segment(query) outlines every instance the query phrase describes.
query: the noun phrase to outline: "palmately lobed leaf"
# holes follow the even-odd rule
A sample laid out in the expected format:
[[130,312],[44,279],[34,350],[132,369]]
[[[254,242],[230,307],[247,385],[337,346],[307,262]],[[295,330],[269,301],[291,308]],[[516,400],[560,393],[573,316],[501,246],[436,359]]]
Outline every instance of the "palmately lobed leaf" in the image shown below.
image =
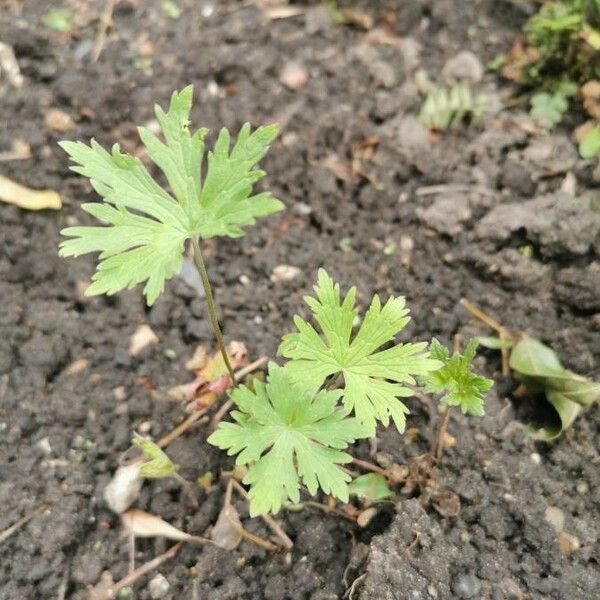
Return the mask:
[[267,384],[257,381],[254,392],[244,387],[236,388],[231,394],[238,410],[231,412],[235,422],[223,422],[207,441],[232,455],[237,454],[236,464],[250,465],[243,482],[250,485],[250,512],[252,516],[269,512],[276,513],[287,500],[297,503],[300,499],[300,483],[304,484],[313,496],[319,489],[344,501],[349,498],[348,483],[352,478],[338,466],[350,462],[351,456],[342,451],[351,443],[369,435],[369,430],[356,419],[348,417],[345,411],[338,408],[340,390],[312,392],[293,383],[286,369],[270,363]]
[[282,210],[283,204],[267,192],[252,195],[252,187],[265,173],[254,167],[267,152],[278,131],[277,125],[261,126],[252,133],[248,124],[243,126],[231,151],[229,135],[226,130],[221,130],[213,152],[209,153],[206,177],[202,182],[201,173],[206,129],[189,132],[189,118],[193,96],[193,87],[189,86],[178,92],[173,92],[167,113],[156,105],[155,110],[164,141],[146,128],[139,128],[140,136],[152,161],[166,176],[172,195],[159,186],[139,159],[121,152],[117,143],[109,153],[92,139],[89,146],[81,142],[60,142],[61,146],[73,161],[72,170],[88,178],[104,202],[82,205],[84,209],[106,226],[67,227],[61,233],[69,238],[60,244],[60,256],[77,256],[92,252],[100,252],[98,268],[86,293],[90,295],[105,293],[112,294],[146,281],[144,293],[150,306],[164,290],[165,281],[180,271],[185,241],[195,235],[205,239],[220,235],[238,237],[244,234],[243,227],[253,224],[257,218]]
[[492,381],[472,371],[472,362],[475,356],[478,341],[472,339],[467,344],[463,355],[455,353],[451,356],[448,350],[435,337],[430,345],[430,355],[444,365],[439,369],[432,372],[422,379],[424,390],[429,393],[444,393],[439,402],[452,406],[459,406],[464,414],[468,413],[475,416],[483,416],[485,412],[484,407],[485,394],[494,386]]
[[415,385],[415,378],[440,367],[441,363],[429,358],[426,343],[397,344],[387,349],[378,350],[392,341],[410,320],[404,298],[391,297],[383,306],[378,296],[374,297],[361,325],[352,340],[353,325],[357,312],[353,287],[342,300],[339,287],[322,268],[315,289],[316,297],[305,298],[321,333],[299,316],[293,319],[298,331],[285,336],[277,352],[290,360],[285,367],[295,382],[308,381],[316,388],[323,384],[328,377],[344,376],[342,396],[345,408],[351,412],[374,433],[377,421],[387,426],[391,417],[399,431],[403,431],[408,410],[399,398],[413,395],[413,391],[406,385]]

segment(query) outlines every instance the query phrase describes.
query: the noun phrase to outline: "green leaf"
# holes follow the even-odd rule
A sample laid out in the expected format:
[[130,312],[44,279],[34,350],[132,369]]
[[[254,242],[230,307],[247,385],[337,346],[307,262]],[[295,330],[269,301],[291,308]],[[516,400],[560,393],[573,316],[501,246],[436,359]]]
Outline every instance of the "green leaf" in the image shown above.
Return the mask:
[[250,512],[252,516],[280,510],[282,503],[288,499],[295,503],[299,502],[301,481],[313,496],[320,489],[346,502],[349,496],[348,483],[351,478],[339,465],[351,462],[351,456],[342,451],[357,439],[367,437],[370,431],[354,418],[348,418],[345,411],[337,408],[341,390],[312,392],[293,383],[286,369],[270,363],[267,384],[255,380],[254,391],[244,387],[238,387],[230,394],[238,410],[231,413],[236,423],[222,422],[216,432],[209,437],[208,442],[227,451],[229,455],[237,454],[236,465],[251,465],[243,482],[250,485]]
[[478,336],[474,338],[474,339],[477,344],[489,349],[499,350],[504,349],[508,349],[512,347],[513,343],[510,339],[502,339],[498,337],[490,336]]
[[523,380],[527,387],[541,389],[546,392],[558,392],[570,400],[584,406],[588,406],[600,399],[600,383],[589,380],[564,368],[555,352],[551,348],[534,338],[525,335],[514,347],[509,358],[509,365]]
[[600,153],[600,126],[596,126],[587,131],[580,141],[578,147],[580,156],[585,159],[593,158]]
[[73,21],[74,14],[71,10],[64,8],[57,8],[49,11],[42,16],[42,21],[45,26],[56,31],[63,33],[68,33],[74,28]]
[[60,244],[60,256],[76,256],[92,252],[100,252],[98,267],[86,294],[112,294],[146,281],[144,292],[149,305],[153,304],[164,288],[165,281],[181,270],[185,240],[198,235],[205,239],[219,235],[238,237],[244,234],[242,227],[253,224],[256,218],[281,210],[284,206],[267,192],[251,196],[253,184],[264,176],[264,172],[253,168],[267,151],[277,132],[277,125],[261,127],[251,133],[248,123],[242,127],[233,150],[229,154],[229,134],[225,129],[221,131],[213,152],[209,153],[206,179],[201,181],[201,166],[207,129],[189,130],[189,116],[192,104],[193,88],[189,86],[172,95],[169,110],[165,113],[158,105],[155,110],[164,138],[164,142],[146,128],[140,128],[139,132],[150,158],[165,175],[173,195],[161,188],[138,159],[121,152],[116,143],[109,154],[93,139],[89,147],[81,142],[63,142],[59,143],[75,164],[70,169],[88,178],[96,191],[103,199],[102,203],[85,204],[81,207],[109,227],[70,227],[60,232],[70,238]]
[[181,16],[181,10],[177,4],[177,3],[172,0],[164,0],[161,3],[161,8],[166,16],[173,20],[178,20]]
[[324,270],[320,268],[315,289],[317,298],[304,297],[322,334],[298,315],[294,320],[298,331],[285,336],[277,352],[290,360],[285,367],[295,381],[317,390],[328,377],[336,377],[341,373],[344,379],[343,402],[346,409],[355,412],[356,417],[374,433],[377,420],[387,426],[392,418],[398,430],[403,431],[408,410],[397,398],[412,396],[414,391],[402,384],[415,384],[415,378],[439,367],[440,363],[429,358],[426,349],[426,343],[398,344],[384,350],[376,351],[393,340],[397,333],[410,321],[404,298],[390,298],[383,307],[378,296],[374,297],[357,333],[352,338],[353,326],[357,313],[355,305],[356,289],[352,288],[342,301],[339,288]]
[[444,364],[440,369],[429,374],[423,379],[424,388],[427,393],[445,393],[439,401],[449,406],[459,406],[464,414],[479,416],[484,416],[484,401],[486,393],[491,389],[494,382],[472,371],[472,362],[475,356],[477,345],[476,340],[470,340],[467,344],[463,355],[455,352],[451,357],[448,350],[434,338],[430,345],[430,356]]
[[569,102],[565,96],[559,93],[550,94],[545,92],[533,94],[531,101],[531,106],[530,115],[544,127],[551,128],[558,124],[562,119],[569,106]]
[[151,440],[140,435],[135,431],[132,442],[135,447],[142,451],[145,460],[140,469],[140,475],[145,478],[154,479],[159,479],[172,476],[176,473],[177,467],[158,445]]
[[549,442],[556,439],[567,429],[571,426],[583,409],[581,405],[571,400],[564,395],[558,392],[550,391],[545,397],[554,409],[558,417],[558,425],[539,427],[529,424],[526,428],[527,433],[533,438],[542,441]]
[[370,499],[374,501],[388,498],[393,496],[393,492],[389,487],[386,480],[382,475],[375,473],[369,473],[356,478],[350,483],[349,488],[350,494]]

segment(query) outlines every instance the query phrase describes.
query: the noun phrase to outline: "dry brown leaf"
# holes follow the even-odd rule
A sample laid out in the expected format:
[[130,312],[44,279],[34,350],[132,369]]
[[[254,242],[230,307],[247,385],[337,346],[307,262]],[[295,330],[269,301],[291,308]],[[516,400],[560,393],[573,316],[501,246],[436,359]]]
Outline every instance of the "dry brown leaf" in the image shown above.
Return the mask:
[[583,105],[589,116],[597,120],[600,120],[600,81],[596,80],[592,80],[583,85],[580,90]]
[[457,494],[450,491],[436,493],[432,496],[431,500],[434,507],[440,515],[449,518],[456,518],[460,512],[461,507],[460,500]]
[[149,325],[144,324],[139,326],[131,337],[128,353],[132,356],[138,356],[144,348],[150,345],[155,345],[159,343],[159,339]]
[[158,517],[144,511],[137,509],[132,509],[122,514],[122,521],[125,529],[136,537],[163,537],[178,541],[183,541],[197,543],[206,543],[205,539],[200,537],[191,535],[180,530]]
[[52,190],[34,190],[21,185],[1,175],[0,176],[0,200],[4,202],[12,204],[27,210],[38,210],[49,209],[58,210],[62,208],[62,202],[59,194]]
[[351,164],[340,159],[338,155],[331,153],[323,160],[323,165],[335,175],[339,179],[345,182],[352,184],[356,182],[356,176],[353,168]]
[[230,504],[226,504],[220,512],[216,523],[212,529],[210,537],[217,546],[227,550],[233,550],[240,544],[243,538],[243,527],[237,511],[234,506]]
[[139,495],[143,481],[140,472],[141,463],[133,463],[135,464],[126,465],[119,467],[106,487],[104,491],[104,498],[107,504],[112,511],[118,514],[122,513],[130,507]]
[[365,30],[368,30],[372,29],[374,21],[372,16],[369,14],[354,8],[340,8],[340,13],[344,19],[345,23],[350,24]]

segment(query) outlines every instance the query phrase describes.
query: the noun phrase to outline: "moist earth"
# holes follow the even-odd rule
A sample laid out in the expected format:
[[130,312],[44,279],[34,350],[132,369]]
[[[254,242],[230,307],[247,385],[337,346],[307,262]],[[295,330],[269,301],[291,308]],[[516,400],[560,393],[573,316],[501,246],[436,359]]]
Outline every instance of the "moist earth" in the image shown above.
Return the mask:
[[[288,210],[251,228],[242,240],[216,240],[206,248],[226,339],[244,341],[252,358],[275,355],[279,337],[286,332],[322,265],[345,287],[356,284],[361,307],[373,293],[406,295],[413,316],[401,339],[442,339],[488,333],[462,311],[457,301],[466,296],[511,329],[528,331],[554,347],[567,367],[583,375],[600,378],[599,164],[580,160],[567,129],[550,135],[532,128],[526,112],[499,110],[510,88],[482,66],[510,45],[534,3],[491,0],[340,2],[364,15],[345,25],[336,24],[321,4],[293,3],[300,15],[274,20],[259,2],[180,2],[181,18],[168,18],[159,0],[116,3],[113,24],[98,62],[91,59],[104,2],[60,3],[78,10],[74,31],[67,35],[44,27],[41,15],[59,3],[3,2],[0,39],[13,48],[25,83],[19,90],[0,79],[0,151],[23,139],[31,146],[32,159],[2,162],[2,174],[30,187],[58,190],[65,203],[61,211],[32,213],[2,204],[0,271],[0,532],[43,505],[48,507],[0,544],[0,597],[8,599],[84,598],[107,570],[116,581],[128,573],[128,546],[117,517],[106,507],[102,493],[137,428],[157,438],[182,420],[183,408],[167,396],[168,388],[191,380],[184,366],[199,343],[211,348],[212,336],[197,289],[176,276],[152,309],[145,306],[139,288],[113,297],[84,298],[79,291],[93,273],[94,259],[58,260],[59,229],[88,220],[78,205],[95,197],[87,181],[69,172],[57,140],[96,138],[105,145],[118,140],[127,152],[141,152],[134,125],[151,123],[153,103],[167,104],[171,91],[193,82],[197,97],[192,122],[212,128],[279,122],[283,132],[263,164],[269,185]],[[377,516],[363,529],[342,518],[310,508],[277,516],[295,545],[289,555],[273,554],[244,542],[235,551],[189,545],[135,587],[138,599],[161,598],[297,600],[459,598],[588,600],[597,596],[600,583],[597,540],[600,533],[600,408],[592,407],[557,443],[546,445],[529,439],[517,421],[512,382],[499,378],[481,419],[452,415],[448,431],[457,440],[434,473],[439,489],[458,495],[458,516],[442,516],[434,506],[399,493],[394,501],[377,505]],[[466,77],[498,105],[483,124],[432,136],[415,118],[422,100],[414,74],[424,68],[435,83]],[[175,480],[146,484],[136,505],[198,536],[215,523],[223,501],[224,483],[197,492],[200,508],[192,508]],[[391,429],[378,431],[377,448],[399,463],[427,451],[437,416],[433,408],[410,398],[409,436]],[[211,425],[205,421],[168,449],[187,480],[231,468],[232,460],[205,443]],[[149,324],[161,341],[134,358],[128,353],[129,338],[140,324]],[[137,542],[137,565],[167,549],[167,541],[150,539]],[[236,505],[246,528],[266,538],[271,534],[240,500]],[[74,126],[61,134],[46,125],[50,109],[66,111]],[[498,355],[485,351],[477,366],[489,376],[499,373]],[[276,265],[296,266],[299,274],[289,280],[271,276]],[[369,444],[359,444],[356,455],[369,460]]]

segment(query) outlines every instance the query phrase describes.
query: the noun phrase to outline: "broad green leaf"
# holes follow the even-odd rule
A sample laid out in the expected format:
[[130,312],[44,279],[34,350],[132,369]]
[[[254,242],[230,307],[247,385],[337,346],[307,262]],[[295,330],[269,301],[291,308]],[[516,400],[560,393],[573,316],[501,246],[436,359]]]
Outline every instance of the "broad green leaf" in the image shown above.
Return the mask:
[[555,352],[549,347],[538,340],[524,335],[512,350],[509,361],[510,366],[521,380],[529,393],[543,393],[556,412],[559,420],[560,425],[553,427],[538,427],[531,425],[527,427],[528,433],[537,439],[549,441],[558,437],[571,425],[582,410],[600,399],[600,383],[589,380],[564,368]]
[[382,475],[375,473],[369,473],[356,478],[349,484],[349,491],[351,495],[367,498],[374,501],[388,498],[393,496],[393,492],[389,487],[386,480]]
[[336,377],[341,374],[344,378],[343,405],[374,433],[377,420],[388,426],[391,417],[400,432],[405,428],[405,416],[408,410],[397,398],[411,396],[414,392],[404,384],[415,384],[414,377],[423,375],[439,367],[441,363],[430,359],[426,350],[426,343],[397,344],[383,350],[378,350],[393,341],[397,333],[410,321],[404,298],[390,298],[383,306],[378,296],[374,297],[357,333],[352,337],[354,323],[358,313],[355,304],[356,289],[352,288],[342,301],[339,288],[322,268],[315,287],[316,297],[304,297],[310,309],[321,333],[299,316],[294,319],[298,332],[285,335],[277,352],[290,360],[285,367],[295,381],[317,390],[328,377]]
[[584,406],[588,406],[600,399],[600,383],[589,380],[564,368],[555,352],[551,348],[534,338],[525,335],[514,347],[510,355],[509,366],[522,378],[529,389],[540,389],[546,392],[558,392],[570,400]]
[[559,421],[559,425],[548,427],[537,427],[529,424],[526,428],[527,432],[532,438],[548,442],[552,441],[559,437],[563,432],[571,426],[583,409],[581,405],[571,400],[560,392],[550,391],[546,394],[546,399],[552,406],[556,412]]
[[439,401],[449,406],[459,406],[464,414],[468,413],[477,416],[484,416],[484,402],[486,393],[491,389],[493,382],[486,378],[473,372],[472,367],[472,362],[475,356],[477,345],[476,340],[470,340],[467,344],[463,355],[455,353],[451,356],[448,350],[434,338],[430,345],[430,356],[439,361],[443,366],[439,369],[427,374],[422,380],[424,390],[429,393],[444,394]]
[[580,156],[585,159],[593,158],[600,153],[600,126],[597,126],[590,129],[581,139],[578,147]]
[[176,473],[177,467],[158,445],[153,441],[134,432],[132,443],[136,447],[142,451],[145,461],[140,468],[140,475],[145,478],[154,479],[159,479],[172,476]]
[[304,484],[313,496],[319,489],[344,501],[349,497],[348,483],[351,477],[338,466],[352,460],[343,450],[357,439],[368,437],[370,431],[355,418],[348,418],[346,412],[337,407],[341,390],[312,392],[294,384],[286,370],[272,362],[269,366],[267,384],[255,380],[254,391],[244,387],[237,387],[231,395],[238,410],[231,412],[235,422],[223,422],[207,441],[232,455],[237,454],[236,465],[250,465],[243,482],[250,485],[250,512],[253,516],[270,512],[276,513],[287,499],[297,504],[300,499],[300,482]]
[[163,290],[165,281],[181,270],[183,252],[186,240],[197,235],[205,239],[219,235],[238,237],[244,234],[242,227],[252,224],[256,218],[280,211],[284,205],[266,192],[251,196],[253,184],[264,176],[264,172],[254,168],[267,151],[277,132],[277,126],[270,125],[251,132],[249,124],[243,125],[233,149],[229,154],[229,135],[225,129],[221,131],[213,153],[209,153],[206,179],[202,181],[201,170],[206,130],[189,131],[189,117],[194,89],[190,85],[179,92],[173,92],[167,113],[157,106],[155,110],[164,141],[144,127],[138,130],[150,158],[164,174],[172,191],[172,195],[158,185],[138,158],[120,152],[118,144],[114,145],[110,154],[92,139],[90,146],[79,142],[61,142],[61,146],[75,163],[72,170],[88,178],[104,202],[82,205],[83,209],[109,227],[70,227],[60,233],[70,238],[61,243],[60,256],[75,256],[99,251],[99,265],[86,294],[112,294],[146,281],[144,292],[149,305],[153,304]]

